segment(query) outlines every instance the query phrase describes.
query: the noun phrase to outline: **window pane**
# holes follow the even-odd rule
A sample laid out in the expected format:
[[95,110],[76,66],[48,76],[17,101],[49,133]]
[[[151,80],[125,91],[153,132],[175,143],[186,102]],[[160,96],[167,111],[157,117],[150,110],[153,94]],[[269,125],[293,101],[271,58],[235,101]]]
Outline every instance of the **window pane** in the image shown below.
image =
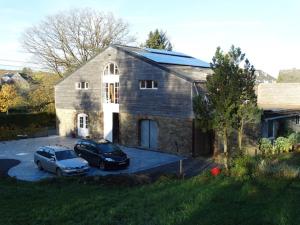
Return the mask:
[[79,82],[77,82],[77,88],[80,89],[81,87],[81,83]]
[[114,93],[114,84],[112,83],[110,83],[109,88],[109,97],[110,101],[108,102],[113,103],[114,103],[114,98],[115,100],[114,96],[115,98]]
[[80,117],[80,128],[83,128],[83,117]]
[[108,73],[108,64],[105,68],[104,73],[104,75],[107,75]]
[[157,88],[158,86],[158,85],[157,81],[153,81],[153,88]]
[[118,75],[119,73],[118,67],[115,65],[115,74]]
[[119,102],[119,83],[115,83],[115,103],[118,104]]
[[109,100],[109,96],[108,92],[109,88],[108,87],[108,83],[105,83],[105,101],[107,104]]
[[147,80],[146,83],[146,88],[152,88],[152,81],[151,80]]
[[88,89],[89,87],[89,85],[87,81],[85,84],[85,89]]
[[145,80],[141,80],[140,83],[140,88],[145,88],[146,87],[145,82]]
[[273,120],[269,120],[271,121],[268,121],[268,137],[273,137]]
[[88,128],[88,122],[89,124],[88,117],[89,116],[84,117],[86,118],[86,128]]
[[111,75],[115,74],[114,71],[114,64],[111,64],[109,65],[110,69],[110,73]]
[[84,89],[85,87],[85,82],[81,82],[81,89]]

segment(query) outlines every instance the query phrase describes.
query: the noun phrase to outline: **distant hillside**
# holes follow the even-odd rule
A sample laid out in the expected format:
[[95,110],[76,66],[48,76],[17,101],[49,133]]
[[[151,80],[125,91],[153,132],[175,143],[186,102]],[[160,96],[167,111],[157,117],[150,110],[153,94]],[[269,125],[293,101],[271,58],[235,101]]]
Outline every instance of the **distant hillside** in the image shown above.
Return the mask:
[[300,83],[300,69],[292,69],[288,70],[281,70],[279,73],[279,75],[277,81],[279,83]]

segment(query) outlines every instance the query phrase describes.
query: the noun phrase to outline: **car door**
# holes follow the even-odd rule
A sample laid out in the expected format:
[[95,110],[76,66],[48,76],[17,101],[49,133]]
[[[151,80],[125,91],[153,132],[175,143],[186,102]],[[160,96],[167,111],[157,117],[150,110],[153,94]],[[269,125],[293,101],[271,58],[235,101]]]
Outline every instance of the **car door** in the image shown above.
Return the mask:
[[99,159],[97,147],[94,144],[90,143],[85,147],[87,148],[87,152],[89,156],[88,156],[90,160],[90,162],[91,164],[97,166],[98,164],[98,160],[99,162],[98,157]]
[[90,164],[90,158],[87,147],[88,145],[88,143],[86,142],[81,142],[78,146],[79,152],[79,156],[83,158],[89,162]]
[[47,167],[47,154],[46,152],[42,150],[43,151],[39,151],[38,154],[39,159],[38,157],[38,159],[42,166],[42,168],[45,168],[43,169],[48,170]]
[[46,151],[45,154],[45,167],[44,167],[47,171],[52,172],[54,172],[55,174],[56,170],[56,164],[55,157],[54,153],[52,153],[48,151]]

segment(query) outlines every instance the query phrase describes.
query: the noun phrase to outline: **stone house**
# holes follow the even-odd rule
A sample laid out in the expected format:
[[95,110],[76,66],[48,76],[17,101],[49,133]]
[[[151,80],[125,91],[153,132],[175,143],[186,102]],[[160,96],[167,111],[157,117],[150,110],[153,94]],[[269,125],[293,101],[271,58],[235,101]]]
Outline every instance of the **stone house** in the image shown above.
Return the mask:
[[112,45],[104,50],[74,72],[65,78],[55,86],[55,99],[58,133],[63,136],[74,134],[81,137],[102,138],[128,146],[135,146],[144,148],[195,156],[201,154],[209,153],[212,149],[213,142],[210,134],[203,134],[195,127],[192,101],[194,96],[203,91],[203,85],[207,75],[211,73],[210,64],[181,53],[168,51],[117,45]]
[[276,137],[281,136],[290,131],[300,132],[300,123],[299,119],[300,115],[300,83],[270,83],[268,84],[260,84],[258,87],[258,97],[257,95],[258,106],[264,110],[262,121],[262,137],[265,137],[274,140]]

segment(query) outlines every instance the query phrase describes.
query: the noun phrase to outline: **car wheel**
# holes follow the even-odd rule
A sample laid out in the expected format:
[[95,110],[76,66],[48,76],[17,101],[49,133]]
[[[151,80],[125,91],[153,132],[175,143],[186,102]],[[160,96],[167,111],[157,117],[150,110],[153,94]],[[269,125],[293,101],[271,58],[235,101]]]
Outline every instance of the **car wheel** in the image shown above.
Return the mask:
[[99,165],[99,166],[101,170],[105,170],[105,162],[103,161],[101,161]]
[[39,170],[43,170],[43,168],[40,161],[38,161],[37,164],[37,166]]
[[62,176],[62,172],[61,169],[57,168],[56,170],[56,174],[59,178],[60,177]]

